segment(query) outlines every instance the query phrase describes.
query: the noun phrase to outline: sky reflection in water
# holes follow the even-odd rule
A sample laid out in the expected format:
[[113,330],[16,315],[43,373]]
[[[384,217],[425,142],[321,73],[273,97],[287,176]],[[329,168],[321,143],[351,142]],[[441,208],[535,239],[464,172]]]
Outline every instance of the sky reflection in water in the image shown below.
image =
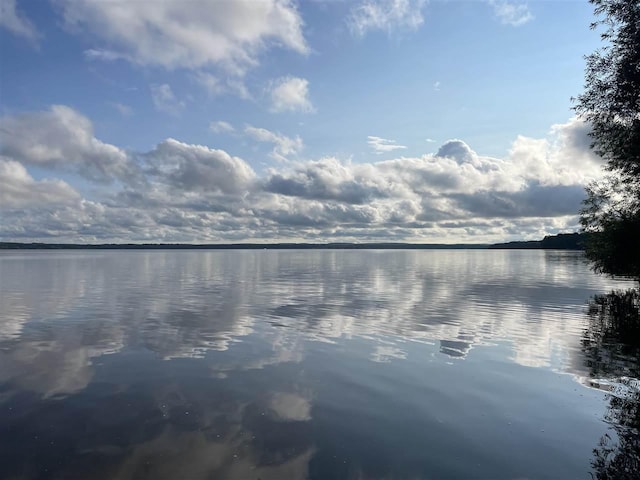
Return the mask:
[[586,303],[593,294],[632,285],[592,275],[579,253],[529,251],[123,251],[43,252],[0,252],[0,463],[4,479],[116,479],[447,478],[589,478],[594,450],[611,423],[610,392],[591,387],[607,383],[594,378],[592,350],[585,348],[584,337],[593,328]]

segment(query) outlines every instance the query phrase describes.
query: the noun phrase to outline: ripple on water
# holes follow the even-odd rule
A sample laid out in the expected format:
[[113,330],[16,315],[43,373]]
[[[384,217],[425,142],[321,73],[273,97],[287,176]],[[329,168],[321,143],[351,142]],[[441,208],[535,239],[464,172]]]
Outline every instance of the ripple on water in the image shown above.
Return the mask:
[[593,275],[575,252],[508,251],[173,251],[0,253],[0,431],[12,433],[0,437],[0,461],[10,478],[171,478],[177,472],[189,472],[192,478],[547,478],[581,478],[602,467],[600,440],[608,431],[620,443],[634,439],[626,433],[635,401],[631,352],[609,330],[603,335],[586,305],[592,295],[630,284]]

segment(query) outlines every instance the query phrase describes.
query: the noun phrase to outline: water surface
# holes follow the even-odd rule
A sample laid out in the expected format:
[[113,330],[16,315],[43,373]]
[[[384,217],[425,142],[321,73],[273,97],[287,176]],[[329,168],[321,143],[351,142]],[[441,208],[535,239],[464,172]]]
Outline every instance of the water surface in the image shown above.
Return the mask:
[[591,295],[632,285],[590,273],[580,253],[541,251],[353,251],[173,251],[48,251],[0,252],[0,479],[272,479],[591,478],[604,439],[619,445],[611,407],[624,393],[619,379],[629,380],[629,370],[593,368],[611,363],[633,365],[634,360],[594,347],[594,317],[587,306]]

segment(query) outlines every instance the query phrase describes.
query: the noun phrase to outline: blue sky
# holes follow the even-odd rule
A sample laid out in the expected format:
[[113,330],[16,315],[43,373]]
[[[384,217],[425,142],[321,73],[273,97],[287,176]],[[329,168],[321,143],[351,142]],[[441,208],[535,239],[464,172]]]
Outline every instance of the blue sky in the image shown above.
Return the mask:
[[3,240],[90,241],[370,241],[479,242],[526,238],[575,229],[584,185],[598,174],[601,162],[588,151],[587,127],[572,115],[570,98],[583,90],[584,56],[599,46],[598,34],[588,28],[593,19],[592,7],[584,1],[437,1],[403,0],[321,1],[256,0],[240,1],[0,0],[0,200],[0,236]]

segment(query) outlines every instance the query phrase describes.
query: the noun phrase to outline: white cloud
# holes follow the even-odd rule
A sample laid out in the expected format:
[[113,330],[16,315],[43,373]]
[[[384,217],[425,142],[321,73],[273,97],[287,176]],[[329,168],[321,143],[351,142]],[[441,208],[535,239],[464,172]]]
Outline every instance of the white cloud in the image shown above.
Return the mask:
[[428,143],[434,143],[437,141],[435,140],[430,138],[427,138],[424,140]]
[[263,128],[258,128],[248,125],[245,129],[245,133],[254,139],[260,142],[272,143],[274,146],[271,157],[279,161],[288,161],[288,156],[297,154],[303,149],[304,145],[302,139],[298,136],[291,138],[279,133],[273,132]]
[[0,0],[0,26],[6,29],[16,35],[24,38],[36,46],[41,36],[31,21],[16,9],[16,0]]
[[367,0],[352,8],[348,22],[351,30],[357,36],[363,36],[372,31],[380,30],[389,34],[398,30],[416,30],[423,24],[424,20],[422,11],[426,4],[426,0]]
[[0,209],[20,209],[34,207],[43,207],[47,208],[56,205],[65,205],[78,202],[81,196],[66,183],[60,180],[34,180],[24,167],[19,162],[0,157]]
[[441,82],[439,81],[435,81],[433,85],[433,89],[436,91],[439,91],[441,86]]
[[521,169],[518,173],[527,178],[535,179],[545,184],[586,184],[591,180],[600,176],[602,170],[603,162],[601,158],[595,155],[589,147],[590,141],[588,124],[579,119],[573,118],[565,123],[552,125],[548,139],[540,139],[518,136],[513,143],[509,153],[510,160],[517,165],[525,165],[526,171]]
[[534,19],[534,17],[526,3],[518,3],[505,0],[489,0],[490,5],[493,7],[495,14],[502,24],[510,25],[515,27],[523,25]]
[[309,113],[315,110],[309,98],[309,83],[306,79],[288,76],[276,80],[270,88],[271,106],[271,110],[275,112],[296,111]]
[[67,26],[73,31],[83,31],[95,37],[99,43],[91,50],[93,56],[99,58],[122,58],[137,64],[177,68],[195,69],[210,66],[220,67],[228,72],[240,75],[257,64],[260,53],[274,46],[282,47],[304,54],[309,51],[302,32],[303,21],[292,0],[236,0],[232,2],[213,0],[186,2],[179,0],[147,1],[132,1],[118,0],[108,1],[58,0],[57,4],[62,11]]
[[225,121],[212,121],[209,125],[209,129],[215,133],[228,133],[235,132],[235,128],[229,123]]
[[157,110],[174,115],[179,114],[185,107],[185,103],[177,98],[169,84],[162,84],[160,85],[151,85],[150,88],[153,104]]
[[0,153],[12,159],[26,164],[76,172],[90,179],[98,181],[109,181],[115,179],[127,180],[135,176],[134,169],[126,152],[116,146],[104,143],[94,137],[93,126],[90,120],[68,106],[54,105],[49,110],[40,112],[29,112],[0,118]]
[[400,149],[406,149],[407,147],[403,145],[399,145],[393,140],[385,139],[380,137],[374,136],[368,136],[367,142],[371,148],[376,152],[374,153],[380,154]]

